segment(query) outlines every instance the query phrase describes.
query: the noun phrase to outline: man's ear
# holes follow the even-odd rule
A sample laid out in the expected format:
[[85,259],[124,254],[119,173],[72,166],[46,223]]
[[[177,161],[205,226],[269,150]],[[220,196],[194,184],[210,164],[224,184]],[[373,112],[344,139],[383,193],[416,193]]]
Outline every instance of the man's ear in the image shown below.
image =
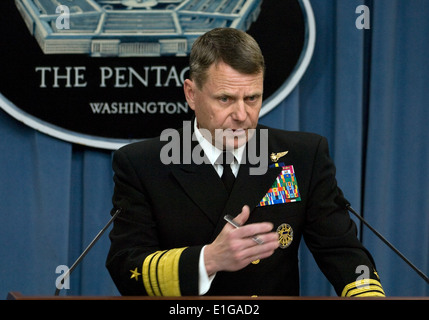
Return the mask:
[[193,110],[195,111],[195,97],[196,83],[189,79],[186,79],[183,86],[184,90],[185,97],[189,107]]

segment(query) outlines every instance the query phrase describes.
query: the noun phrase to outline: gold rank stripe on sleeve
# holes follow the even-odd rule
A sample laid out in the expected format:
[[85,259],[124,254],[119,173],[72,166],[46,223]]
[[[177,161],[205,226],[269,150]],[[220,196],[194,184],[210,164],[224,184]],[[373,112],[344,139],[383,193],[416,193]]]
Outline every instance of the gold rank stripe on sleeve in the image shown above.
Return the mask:
[[179,277],[179,263],[181,254],[187,247],[161,251],[158,251],[146,257],[143,263],[142,272],[143,283],[149,296],[181,296]]
[[341,296],[344,297],[385,297],[385,294],[381,284],[379,281],[372,279],[364,279],[348,284],[343,290]]

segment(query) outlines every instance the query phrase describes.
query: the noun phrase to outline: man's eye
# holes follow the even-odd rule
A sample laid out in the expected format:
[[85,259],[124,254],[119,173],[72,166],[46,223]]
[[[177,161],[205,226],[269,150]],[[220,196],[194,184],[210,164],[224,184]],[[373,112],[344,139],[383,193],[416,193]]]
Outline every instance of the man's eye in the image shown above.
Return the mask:
[[251,102],[257,101],[259,96],[257,95],[252,95],[254,96],[250,96],[246,99]]
[[219,99],[220,101],[225,103],[229,101],[228,97],[220,97]]

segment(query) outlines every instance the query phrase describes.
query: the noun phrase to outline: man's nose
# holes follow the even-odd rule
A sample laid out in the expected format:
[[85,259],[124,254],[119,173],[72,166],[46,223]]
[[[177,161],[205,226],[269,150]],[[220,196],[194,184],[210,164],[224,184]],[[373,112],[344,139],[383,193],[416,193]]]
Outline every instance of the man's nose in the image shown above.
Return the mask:
[[237,100],[233,107],[232,116],[233,120],[238,121],[242,121],[246,120],[247,116],[246,106],[244,101],[242,100]]

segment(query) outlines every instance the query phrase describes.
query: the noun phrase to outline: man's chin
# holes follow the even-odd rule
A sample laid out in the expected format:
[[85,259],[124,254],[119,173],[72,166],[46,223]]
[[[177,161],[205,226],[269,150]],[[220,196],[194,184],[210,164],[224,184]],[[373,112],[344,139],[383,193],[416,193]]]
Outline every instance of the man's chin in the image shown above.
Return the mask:
[[246,144],[249,139],[253,136],[255,129],[235,129],[237,130],[229,129],[222,130],[220,129],[216,129],[214,142],[215,146],[219,149],[224,149],[229,150],[236,149]]

